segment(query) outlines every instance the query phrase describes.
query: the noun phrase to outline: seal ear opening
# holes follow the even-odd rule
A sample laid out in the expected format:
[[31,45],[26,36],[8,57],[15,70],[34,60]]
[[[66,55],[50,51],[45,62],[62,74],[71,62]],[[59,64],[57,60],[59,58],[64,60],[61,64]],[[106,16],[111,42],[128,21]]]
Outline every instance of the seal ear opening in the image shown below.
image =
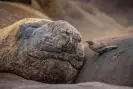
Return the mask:
[[93,45],[93,42],[91,41],[86,41],[89,45]]

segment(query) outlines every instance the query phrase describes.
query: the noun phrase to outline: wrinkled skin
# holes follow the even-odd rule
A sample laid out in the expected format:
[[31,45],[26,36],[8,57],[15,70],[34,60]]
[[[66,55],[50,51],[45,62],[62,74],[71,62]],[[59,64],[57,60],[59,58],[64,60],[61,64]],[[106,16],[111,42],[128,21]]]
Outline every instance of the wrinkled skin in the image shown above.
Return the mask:
[[[12,73],[14,73],[23,77],[27,79],[30,79],[47,83],[72,83],[77,75],[78,71],[82,66],[84,59],[84,54],[80,33],[72,26],[68,23],[64,21],[54,21],[56,22],[41,20],[43,21],[37,21],[32,23],[30,22],[34,19],[30,19],[26,20],[23,21],[23,20],[8,27],[3,29],[0,33],[1,35],[0,39],[1,43],[0,45],[1,49],[0,53],[1,57],[0,62],[0,71]],[[29,22],[30,23],[26,23],[24,22]]]

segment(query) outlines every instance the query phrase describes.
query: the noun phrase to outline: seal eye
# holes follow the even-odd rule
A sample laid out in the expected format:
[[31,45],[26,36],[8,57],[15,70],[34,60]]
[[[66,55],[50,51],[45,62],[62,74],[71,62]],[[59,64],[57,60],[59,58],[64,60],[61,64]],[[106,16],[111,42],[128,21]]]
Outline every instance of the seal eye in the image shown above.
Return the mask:
[[69,32],[66,31],[66,34],[69,35],[70,35]]

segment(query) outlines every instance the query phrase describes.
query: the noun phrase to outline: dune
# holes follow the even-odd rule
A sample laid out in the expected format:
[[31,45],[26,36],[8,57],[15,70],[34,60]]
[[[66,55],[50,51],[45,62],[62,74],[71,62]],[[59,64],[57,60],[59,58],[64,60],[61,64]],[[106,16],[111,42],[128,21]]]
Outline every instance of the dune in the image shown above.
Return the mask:
[[19,3],[4,2],[1,1],[0,4],[0,14],[1,12],[0,17],[0,28],[3,28],[21,19],[29,17],[27,18],[38,18],[51,19],[43,13],[35,9],[34,9],[31,7],[30,6]]
[[103,12],[98,9],[93,5],[90,3],[88,3],[80,2],[76,0],[71,0],[67,1],[63,0],[53,0],[55,1],[49,0],[49,3],[48,0],[42,1],[44,0],[37,0],[43,10],[44,13],[48,15],[48,16],[54,20],[58,20],[60,19],[68,21],[70,23],[78,29],[81,33],[83,37],[83,40],[91,40],[96,39],[100,37],[108,36],[111,32],[119,31],[119,30],[124,27],[121,25],[116,21],[112,18],[107,15]]
[[92,4],[100,10],[105,13],[109,16],[114,19],[119,23],[122,25],[126,26],[127,27],[133,24],[133,16],[132,18],[133,13],[132,8],[133,10],[133,1],[131,0],[91,0],[89,1],[90,0],[86,1],[88,0],[85,1],[88,2],[88,1],[91,2]]

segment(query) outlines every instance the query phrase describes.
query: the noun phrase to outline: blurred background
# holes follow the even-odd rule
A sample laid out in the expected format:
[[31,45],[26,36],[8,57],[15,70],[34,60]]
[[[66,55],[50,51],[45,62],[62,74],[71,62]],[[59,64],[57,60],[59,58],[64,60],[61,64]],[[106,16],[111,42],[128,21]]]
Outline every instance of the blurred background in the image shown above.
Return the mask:
[[65,20],[72,24],[75,27],[80,31],[83,38],[83,40],[93,40],[102,38],[107,37],[113,34],[118,31],[123,31],[123,29],[128,27],[132,26],[133,22],[133,0],[0,0],[0,28],[3,28],[23,18],[34,17],[55,20]]

